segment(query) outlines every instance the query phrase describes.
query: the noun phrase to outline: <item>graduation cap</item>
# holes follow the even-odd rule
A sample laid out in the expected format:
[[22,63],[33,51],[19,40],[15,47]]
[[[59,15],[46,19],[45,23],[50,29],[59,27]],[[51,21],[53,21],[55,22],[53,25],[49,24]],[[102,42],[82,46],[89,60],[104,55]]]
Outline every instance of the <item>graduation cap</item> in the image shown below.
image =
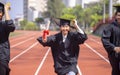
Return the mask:
[[60,26],[69,25],[70,27],[70,24],[71,20],[60,18],[59,17],[60,21]]
[[67,24],[67,25],[71,26],[70,25],[71,20],[66,19],[62,18],[51,18],[51,20],[55,22],[58,26],[62,26]]
[[56,23],[56,25],[61,26],[63,26],[67,24],[68,25],[72,28],[74,29],[75,27],[71,25],[71,21],[73,20],[61,18],[52,18],[50,19]]
[[0,12],[3,12],[4,14],[4,4],[0,2]]
[[120,5],[113,5],[115,6],[112,6],[116,8],[116,12],[120,12]]

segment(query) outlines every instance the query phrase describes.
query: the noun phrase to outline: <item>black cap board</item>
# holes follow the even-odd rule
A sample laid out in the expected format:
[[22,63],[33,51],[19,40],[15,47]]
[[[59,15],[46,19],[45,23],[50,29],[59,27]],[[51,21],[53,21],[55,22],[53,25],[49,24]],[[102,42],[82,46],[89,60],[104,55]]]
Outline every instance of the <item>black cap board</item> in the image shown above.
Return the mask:
[[73,26],[71,26],[71,21],[73,20],[61,18],[52,18],[52,20],[57,24],[55,25],[61,26],[68,25],[72,28],[76,28]]
[[120,5],[113,5],[115,6],[112,6],[116,8],[116,12],[120,12]]
[[70,27],[70,24],[71,20],[60,18],[59,17],[60,21],[60,26],[69,25]]

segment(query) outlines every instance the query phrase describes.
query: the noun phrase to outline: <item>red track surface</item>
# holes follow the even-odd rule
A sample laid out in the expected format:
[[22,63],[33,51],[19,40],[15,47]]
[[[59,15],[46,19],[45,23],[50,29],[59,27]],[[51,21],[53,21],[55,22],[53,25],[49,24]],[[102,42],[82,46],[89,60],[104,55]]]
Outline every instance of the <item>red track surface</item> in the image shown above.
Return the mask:
[[[51,52],[48,47],[44,47],[39,44],[36,39],[37,38],[42,35],[42,32],[34,31],[15,31],[18,32],[24,33],[18,36],[12,37],[10,38],[11,48],[11,59],[10,61],[11,75],[57,75],[54,72],[53,64],[53,60],[52,57]],[[89,39],[84,43],[86,44],[81,45],[81,48],[78,62],[79,72],[82,73],[78,75],[110,75],[111,73],[111,68],[107,58],[107,54],[104,49],[101,42],[100,38],[92,35],[88,35]],[[51,34],[54,34],[56,32],[51,32]]]

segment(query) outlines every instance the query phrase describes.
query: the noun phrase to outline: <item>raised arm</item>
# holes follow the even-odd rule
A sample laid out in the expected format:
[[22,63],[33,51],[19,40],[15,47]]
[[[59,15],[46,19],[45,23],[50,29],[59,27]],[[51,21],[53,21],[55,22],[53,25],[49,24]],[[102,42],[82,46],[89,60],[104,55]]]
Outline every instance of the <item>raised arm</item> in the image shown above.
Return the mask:
[[5,9],[5,26],[7,31],[12,32],[15,30],[15,26],[13,22],[13,19],[12,21],[9,14],[10,6],[9,4],[5,4],[4,11]]
[[82,44],[86,41],[84,40],[87,40],[87,35],[78,25],[76,20],[72,20],[74,21],[73,25],[74,25],[77,31],[76,33],[75,31],[75,37],[74,35],[75,41],[77,41],[78,44]]
[[47,26],[47,27],[43,32],[43,33],[42,37],[40,37],[36,40],[40,41],[38,42],[44,46],[50,46],[54,43],[55,39],[55,36],[49,36],[49,31],[50,21],[48,21]]
[[45,40],[41,37],[37,38],[38,41],[41,45],[46,46],[51,46],[55,43],[55,39],[56,40],[54,35],[52,36],[46,37],[46,40]]

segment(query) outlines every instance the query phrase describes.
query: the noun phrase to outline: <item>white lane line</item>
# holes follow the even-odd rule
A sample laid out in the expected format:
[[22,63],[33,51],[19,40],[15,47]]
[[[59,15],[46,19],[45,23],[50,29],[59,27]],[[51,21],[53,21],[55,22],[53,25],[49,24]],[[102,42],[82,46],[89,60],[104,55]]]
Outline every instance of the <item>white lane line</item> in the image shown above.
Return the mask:
[[95,40],[91,38],[89,39],[91,40],[101,45],[102,45],[102,43]]
[[36,45],[39,43],[37,42],[35,43],[25,50],[10,60],[10,62],[12,62],[19,57],[28,51]]
[[77,66],[77,67],[79,75],[82,75],[82,73],[78,65]]
[[[46,53],[44,57],[36,71],[34,75],[38,75],[39,72],[47,56],[50,50],[50,48],[49,48]],[[77,67],[79,75],[82,75],[82,73],[78,65],[77,66]]]
[[16,41],[22,39],[26,37],[23,37],[19,38],[10,40],[10,42]]
[[46,53],[44,57],[40,63],[40,64],[36,71],[34,75],[38,75],[39,72],[47,56],[50,51],[50,46]]
[[11,48],[12,48],[19,45],[24,43],[32,39],[34,39],[34,37],[32,37],[28,39],[24,41],[23,41],[11,46]]
[[[26,36],[25,38],[26,34],[29,35],[27,33],[25,34],[24,35],[19,35],[20,37],[18,39],[18,36],[14,39],[10,40],[10,42],[16,41],[21,39],[26,38]],[[29,36],[28,36],[27,36],[28,38],[34,36],[35,34],[35,33]]]
[[86,43],[84,43],[85,45],[86,46],[95,53],[108,63],[110,64],[109,60],[107,59],[103,56],[90,46]]

